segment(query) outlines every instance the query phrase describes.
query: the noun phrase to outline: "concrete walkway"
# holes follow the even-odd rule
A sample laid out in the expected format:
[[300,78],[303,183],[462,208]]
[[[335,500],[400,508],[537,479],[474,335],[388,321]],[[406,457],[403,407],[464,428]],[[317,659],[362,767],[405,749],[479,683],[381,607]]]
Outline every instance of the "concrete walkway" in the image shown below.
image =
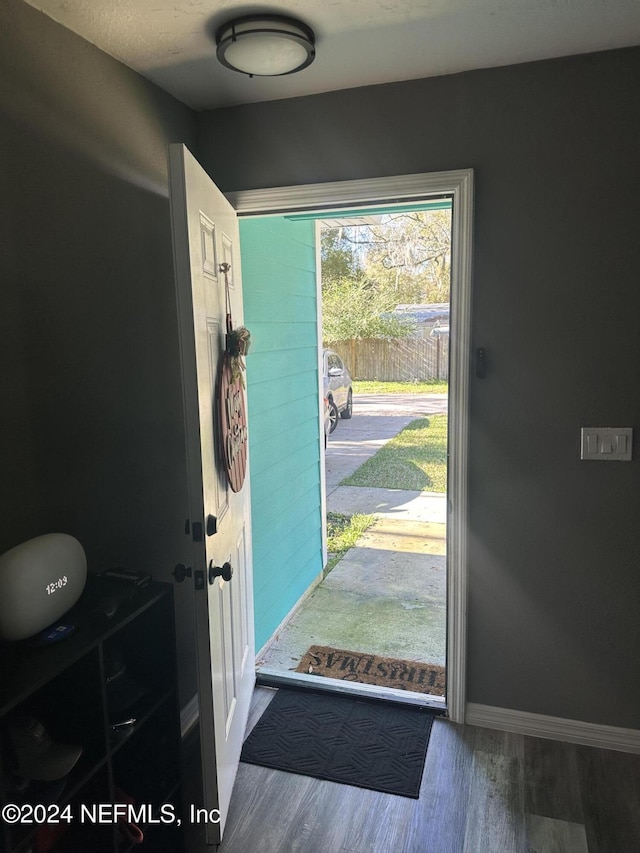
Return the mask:
[[354,486],[338,486],[327,496],[327,511],[350,515],[356,513],[373,514],[391,519],[419,522],[435,522],[446,525],[446,496],[441,493],[369,488]]
[[355,398],[353,419],[341,420],[330,438],[326,454],[327,510],[349,515],[356,513],[374,514],[377,520],[317,587],[280,632],[259,662],[260,666],[279,671],[293,670],[311,644],[324,645],[360,652],[444,665],[446,642],[446,495],[436,493],[340,486],[339,482],[348,476],[410,422],[418,417],[446,412],[447,395],[387,395]]

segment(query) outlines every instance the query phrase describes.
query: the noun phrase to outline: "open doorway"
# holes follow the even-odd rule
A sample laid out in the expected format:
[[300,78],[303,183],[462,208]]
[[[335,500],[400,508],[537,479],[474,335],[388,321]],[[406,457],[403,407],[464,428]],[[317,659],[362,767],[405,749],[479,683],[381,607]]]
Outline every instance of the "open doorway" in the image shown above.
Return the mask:
[[367,684],[378,695],[406,700],[408,692],[418,694],[424,702],[439,708],[444,706],[446,685],[446,490],[452,198],[443,197],[426,202],[316,215],[316,241],[320,248],[323,397],[334,412],[325,449],[326,516],[328,552],[321,579],[263,648],[256,665],[261,678],[322,677],[350,690]]
[[[447,515],[447,659],[448,675],[447,706],[452,719],[462,719],[464,704],[464,603],[466,595],[466,413],[470,275],[471,211],[471,172],[461,172],[309,186],[231,194],[230,198],[241,217],[249,219],[271,217],[268,249],[254,262],[264,297],[253,316],[260,332],[269,325],[269,339],[255,339],[279,380],[278,401],[267,402],[274,389],[268,382],[257,381],[255,395],[249,394],[249,417],[266,412],[275,419],[256,441],[270,451],[277,449],[273,430],[279,428],[275,418],[286,416],[292,405],[291,395],[310,366],[304,353],[311,334],[310,316],[304,313],[309,294],[290,286],[284,299],[281,284],[290,278],[292,266],[308,268],[308,256],[298,264],[291,260],[303,243],[304,216],[293,224],[298,229],[285,245],[274,223],[282,213],[302,213],[314,219],[328,211],[393,203],[421,202],[449,196],[453,202],[452,227],[454,242],[452,257],[452,337],[459,345],[452,350],[450,395],[461,401],[449,423],[449,481]],[[258,485],[267,512],[255,513],[270,523],[270,553],[260,560],[254,543],[255,562],[264,572],[264,587],[270,598],[272,624],[277,629],[286,619],[275,620],[280,595],[291,594],[298,603],[305,591],[291,582],[287,591],[280,584],[283,566],[293,562],[302,568],[301,548],[291,561],[289,543],[280,536],[283,521],[294,527],[296,537],[311,529],[311,517],[303,513],[309,490],[303,493],[309,456],[301,446],[300,431],[280,431],[277,441],[286,443],[287,459],[270,452],[263,479]],[[266,281],[264,273],[266,255],[281,261],[278,287]],[[296,399],[296,421],[300,426],[310,420],[310,400]],[[287,359],[281,358],[277,337],[285,333],[284,315],[299,321],[287,327]],[[279,499],[284,492],[290,497],[286,511],[279,511]],[[316,441],[319,446],[319,403],[317,399],[315,419]],[[286,464],[285,479],[278,488],[276,484],[284,460]],[[246,275],[245,253],[243,244],[243,269]],[[322,510],[327,510],[324,493]],[[322,337],[317,327],[318,345]]]

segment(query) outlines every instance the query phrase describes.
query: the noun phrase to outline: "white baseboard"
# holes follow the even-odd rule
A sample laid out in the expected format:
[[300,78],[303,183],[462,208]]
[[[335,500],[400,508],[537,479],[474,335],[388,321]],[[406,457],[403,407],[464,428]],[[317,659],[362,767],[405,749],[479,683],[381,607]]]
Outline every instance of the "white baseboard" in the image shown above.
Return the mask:
[[565,741],[587,746],[640,754],[640,730],[623,728],[555,717],[483,705],[475,703],[466,703],[465,723],[478,726],[523,734],[531,736]]

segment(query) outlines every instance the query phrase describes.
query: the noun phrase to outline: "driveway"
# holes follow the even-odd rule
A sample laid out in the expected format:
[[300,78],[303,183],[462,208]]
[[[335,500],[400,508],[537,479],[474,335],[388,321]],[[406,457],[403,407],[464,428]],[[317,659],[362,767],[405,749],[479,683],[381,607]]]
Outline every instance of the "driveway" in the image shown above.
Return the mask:
[[381,394],[377,395],[354,395],[353,417],[349,420],[340,419],[337,428],[329,437],[325,457],[325,473],[328,499],[344,478],[350,475],[368,458],[412,421],[430,414],[443,414],[447,412],[448,398],[447,394]]

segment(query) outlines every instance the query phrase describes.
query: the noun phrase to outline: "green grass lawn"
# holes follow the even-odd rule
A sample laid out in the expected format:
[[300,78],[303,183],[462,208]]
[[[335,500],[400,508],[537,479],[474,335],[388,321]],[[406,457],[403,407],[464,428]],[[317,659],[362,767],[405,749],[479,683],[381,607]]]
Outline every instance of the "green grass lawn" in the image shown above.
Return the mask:
[[405,394],[410,393],[415,394],[448,393],[448,382],[439,380],[398,382],[388,381],[376,381],[354,380],[352,384],[354,395],[361,394],[375,394],[392,393]]
[[350,516],[333,512],[327,512],[327,548],[329,555],[328,561],[323,574],[326,576],[347,551],[352,548],[360,537],[375,520],[374,515],[356,514]]
[[388,442],[349,477],[342,481],[340,485],[420,491],[446,492],[447,456],[447,414],[441,414],[415,420]]

